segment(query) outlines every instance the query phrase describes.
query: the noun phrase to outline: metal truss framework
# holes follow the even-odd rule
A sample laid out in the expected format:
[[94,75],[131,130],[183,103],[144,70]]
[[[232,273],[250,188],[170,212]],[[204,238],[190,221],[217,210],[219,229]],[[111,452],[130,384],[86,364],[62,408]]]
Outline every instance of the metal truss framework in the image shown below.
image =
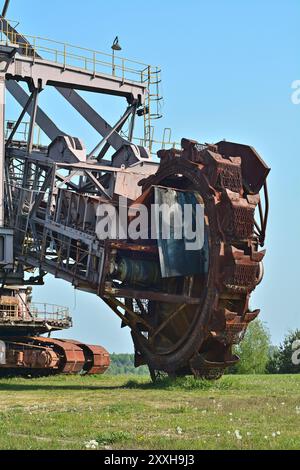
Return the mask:
[[[248,325],[258,314],[249,310],[249,296],[261,279],[261,263],[265,253],[258,250],[264,242],[268,213],[268,201],[265,180],[269,170],[252,147],[222,142],[212,146],[182,140],[182,150],[162,151],[160,165],[150,160],[148,149],[132,144],[135,115],[144,112],[146,86],[136,82],[82,69],[43,60],[32,45],[3,19],[0,24],[9,41],[0,46],[1,75],[0,79],[1,111],[4,116],[4,85],[24,108],[6,142],[2,130],[0,159],[5,177],[5,189],[1,188],[5,203],[2,225],[14,230],[14,274],[19,273],[24,284],[23,272],[39,268],[40,274],[30,283],[39,282],[44,273],[48,272],[73,284],[76,288],[98,294],[122,321],[122,325],[131,327],[136,355],[136,365],[148,363],[154,375],[156,370],[179,374],[192,373],[199,376],[216,377],[238,360],[231,351],[232,345],[240,341]],[[150,265],[159,263],[158,248],[156,243],[113,240],[101,241],[96,237],[97,207],[106,201],[115,204],[118,195],[126,197],[130,204],[142,197],[149,204],[152,189],[161,185],[185,191],[197,191],[204,201],[206,230],[209,234],[209,272],[164,279],[160,277],[157,285],[149,284],[145,286],[135,282],[135,272],[122,283],[116,273],[118,262],[139,263],[139,268],[147,270]],[[62,132],[38,106],[38,98],[45,86],[53,86],[103,137],[88,155],[81,141]],[[128,103],[124,114],[115,125],[111,126],[83,100],[74,88],[125,97]],[[27,142],[15,141],[14,136],[26,112],[31,115]],[[51,140],[49,147],[34,146],[33,131],[36,122]],[[130,118],[129,141],[120,135],[121,127]],[[29,86],[30,96],[21,88],[17,81],[25,81]],[[258,192],[264,187],[265,205],[261,203]],[[105,159],[111,146],[114,151],[110,161]],[[5,282],[9,282],[10,272],[6,264]],[[257,207],[260,223],[253,217]]]
[[[110,146],[119,154],[123,152],[130,163],[138,158],[149,158],[149,152],[141,146],[134,146],[131,142],[136,113],[140,107],[139,114],[143,113],[147,86],[149,86],[148,82],[128,80],[124,77],[119,77],[102,73],[97,71],[91,73],[88,69],[78,67],[63,65],[58,62],[45,61],[39,55],[35,49],[24,36],[18,33],[3,17],[0,21],[0,30],[7,38],[6,44],[1,46],[0,54],[2,61],[2,73],[6,80],[8,90],[23,108],[21,119],[17,121],[18,126],[26,113],[32,117],[34,108],[32,100],[17,82],[21,81],[26,82],[32,92],[43,90],[45,86],[53,86],[96,131],[103,137],[106,145],[99,158],[103,158]],[[112,128],[74,89],[89,91],[98,93],[114,95],[126,98],[129,106],[121,120]],[[52,141],[59,135],[65,135],[38,106],[33,120]],[[131,117],[129,129],[129,140],[124,139],[119,133],[129,117]]]

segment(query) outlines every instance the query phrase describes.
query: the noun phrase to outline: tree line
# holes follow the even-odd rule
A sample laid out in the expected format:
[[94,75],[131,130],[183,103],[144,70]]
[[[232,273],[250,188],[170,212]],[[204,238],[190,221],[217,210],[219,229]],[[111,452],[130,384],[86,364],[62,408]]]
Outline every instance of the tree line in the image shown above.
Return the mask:
[[[249,326],[242,342],[234,348],[234,352],[240,357],[240,361],[234,366],[229,369],[226,373],[233,374],[287,374],[300,373],[300,330],[298,330],[288,332],[283,341],[279,346],[272,345],[268,329],[264,323],[260,320],[254,320]],[[111,353],[111,364],[108,373],[113,375],[124,374],[147,375],[149,372],[147,366],[142,366],[138,368],[134,368],[134,354],[121,354]]]
[[240,361],[229,371],[230,373],[245,374],[262,374],[266,373],[273,374],[287,374],[300,373],[300,330],[289,331],[286,335],[282,343],[278,346],[272,345],[269,331],[265,324],[260,320],[256,320],[248,326],[244,339],[235,349],[236,354],[240,357]]

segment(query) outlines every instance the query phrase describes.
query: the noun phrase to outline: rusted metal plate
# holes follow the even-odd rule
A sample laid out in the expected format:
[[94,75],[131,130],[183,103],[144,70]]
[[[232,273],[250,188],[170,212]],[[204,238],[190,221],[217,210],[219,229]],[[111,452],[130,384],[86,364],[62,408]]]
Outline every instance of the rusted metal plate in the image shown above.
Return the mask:
[[121,172],[117,172],[115,179],[115,186],[114,190],[115,194],[124,196],[131,200],[136,200],[140,196],[142,192],[141,188],[138,184],[146,175]]
[[69,340],[62,340],[69,343],[76,345],[81,348],[84,354],[85,359],[85,363],[82,370],[86,373],[91,375],[92,374],[103,374],[108,368],[110,364],[110,357],[108,352],[103,347],[96,345],[92,345],[81,342],[77,340]]
[[85,363],[84,353],[81,348],[74,343],[56,339],[52,338],[35,337],[31,339],[33,339],[35,344],[43,344],[54,348],[54,350],[58,350],[62,357],[60,364],[60,372],[65,373],[78,373],[82,370]]
[[108,368],[110,364],[110,359],[109,354],[103,347],[94,345],[89,345],[88,343],[87,347],[89,348],[93,355],[93,360],[91,368],[89,369],[87,373],[90,374],[103,374]]
[[252,146],[225,141],[221,141],[216,144],[219,152],[221,154],[227,158],[234,157],[241,157],[241,167],[243,178],[243,182],[250,194],[257,194],[263,186],[270,171],[270,169]]

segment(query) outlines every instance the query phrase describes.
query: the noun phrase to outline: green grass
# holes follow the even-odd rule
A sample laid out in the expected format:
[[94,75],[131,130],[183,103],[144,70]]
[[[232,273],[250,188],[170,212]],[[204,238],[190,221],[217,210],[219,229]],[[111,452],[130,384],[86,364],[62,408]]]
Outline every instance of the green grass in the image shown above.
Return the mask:
[[[96,440],[100,449],[275,449],[300,449],[300,375],[274,376],[226,376],[216,383],[195,380],[191,378],[179,379],[174,382],[167,380],[153,387],[148,377],[105,376],[73,377],[62,376],[36,379],[0,379],[0,449],[85,449],[87,441]],[[243,439],[237,439],[236,430]]]

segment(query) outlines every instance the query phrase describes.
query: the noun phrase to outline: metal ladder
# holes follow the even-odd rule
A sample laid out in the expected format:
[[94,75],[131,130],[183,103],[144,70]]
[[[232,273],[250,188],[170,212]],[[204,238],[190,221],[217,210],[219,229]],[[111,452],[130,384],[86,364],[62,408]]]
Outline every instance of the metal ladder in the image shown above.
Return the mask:
[[162,116],[160,108],[160,104],[162,97],[160,94],[161,70],[157,67],[147,66],[142,72],[142,82],[147,83],[148,87],[148,92],[146,95],[145,103],[144,120],[144,146],[148,148],[152,154],[152,148],[154,137],[154,128],[151,121],[155,120],[160,119]]

